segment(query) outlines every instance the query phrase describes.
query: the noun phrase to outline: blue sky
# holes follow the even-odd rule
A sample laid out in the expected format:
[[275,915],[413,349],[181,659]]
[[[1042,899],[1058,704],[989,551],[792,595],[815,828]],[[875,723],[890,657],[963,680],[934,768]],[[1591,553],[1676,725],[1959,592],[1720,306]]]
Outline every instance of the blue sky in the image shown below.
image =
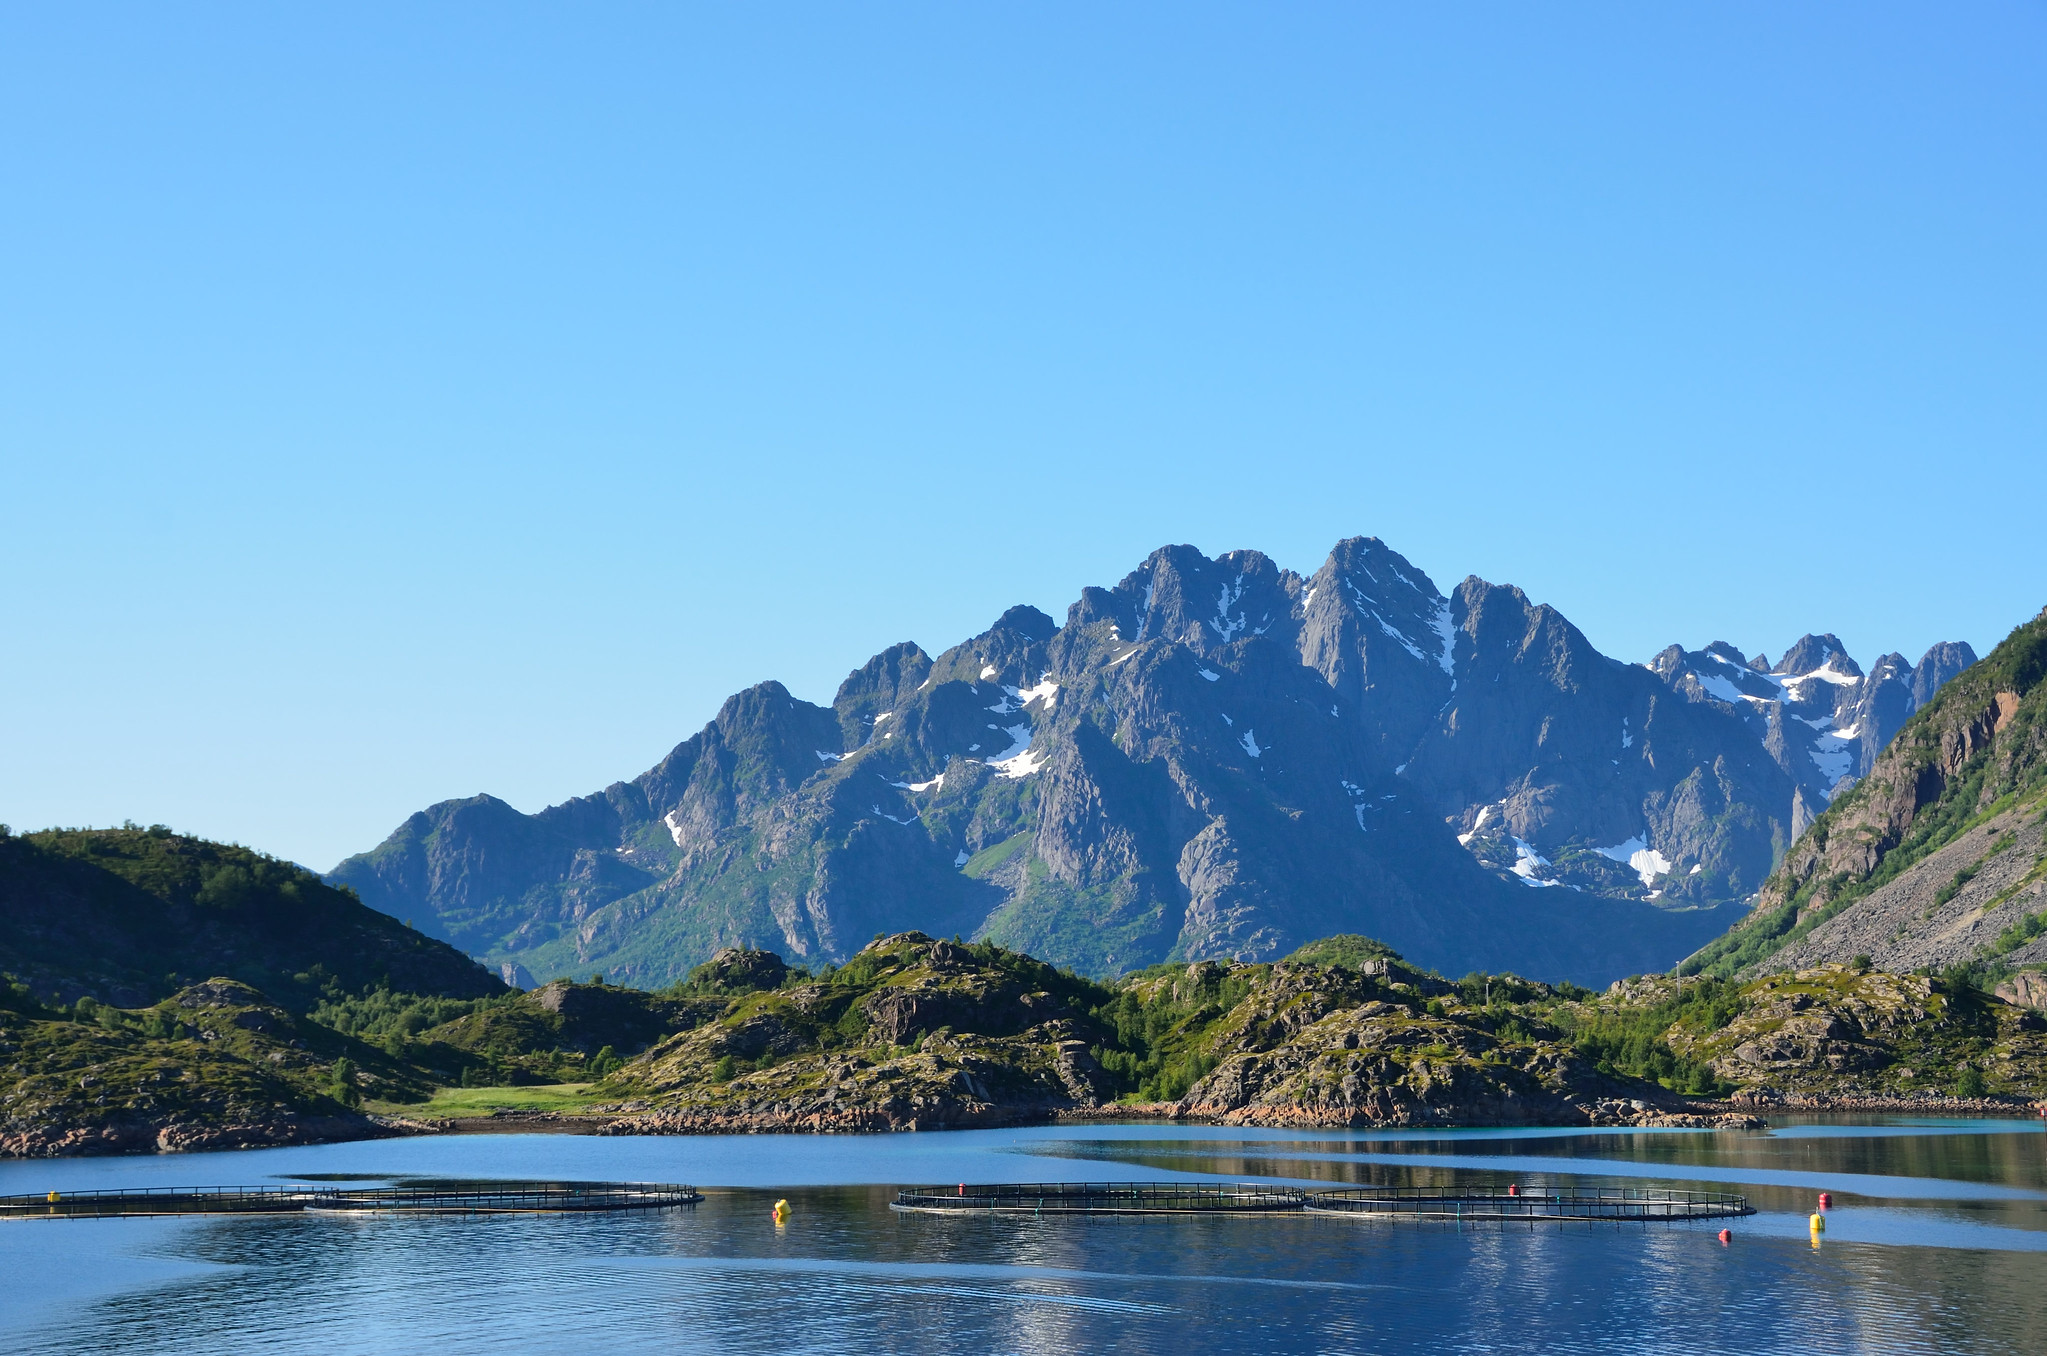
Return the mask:
[[773,676],[814,701],[886,643],[952,644],[1021,600],[1054,613],[1166,542],[1257,548],[1305,572],[1343,535],[1378,534],[1448,587],[1468,573],[1522,586],[1623,659],[1722,638],[1776,655],[1805,630],[1835,630],[1861,659],[1959,637],[1985,648],[2047,601],[2039,528],[2047,479],[2047,13],[2038,5],[1196,6],[0,6],[0,569],[8,587],[0,670],[0,817],[16,826],[158,820],[328,867],[432,800],[490,790],[528,811],[639,772],[702,724],[730,691]]

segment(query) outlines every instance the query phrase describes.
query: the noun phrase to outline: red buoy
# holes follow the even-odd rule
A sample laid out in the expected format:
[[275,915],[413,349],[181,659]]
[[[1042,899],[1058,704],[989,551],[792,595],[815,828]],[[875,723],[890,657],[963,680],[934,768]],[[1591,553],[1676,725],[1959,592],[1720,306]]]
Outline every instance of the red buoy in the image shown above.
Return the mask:
[[1820,1192],[1818,1199],[1818,1205],[1821,1210],[1826,1210],[1831,1208],[1832,1202],[1831,1194],[1827,1192]]
[[1511,1197],[1518,1196],[1518,1184],[1510,1184],[1507,1190],[1507,1194]]
[[965,1193],[965,1188],[964,1183],[960,1183],[958,1189],[958,1194],[963,1197]]
[[1731,1230],[1723,1228],[1718,1234],[1718,1239],[1724,1245],[1731,1243]]

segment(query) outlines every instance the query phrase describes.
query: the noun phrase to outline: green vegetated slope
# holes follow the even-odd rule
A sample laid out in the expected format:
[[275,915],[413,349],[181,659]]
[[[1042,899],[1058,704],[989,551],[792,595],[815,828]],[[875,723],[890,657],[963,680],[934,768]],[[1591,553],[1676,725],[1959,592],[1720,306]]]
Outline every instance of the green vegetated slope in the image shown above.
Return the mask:
[[2010,986],[2014,974],[2047,967],[2047,824],[2047,612],[2018,628],[1990,655],[1952,680],[1902,728],[1863,781],[1838,798],[1796,843],[1742,924],[1686,960],[1683,972],[1730,975],[1798,969],[1868,957],[1877,968],[1894,972],[1966,970],[1978,984]]
[[[0,834],[0,1153],[13,1155],[298,1142],[373,1132],[354,1108],[365,1096],[398,1099],[425,1096],[441,1070],[400,1060],[348,1033],[348,1012],[392,1006],[394,985],[412,1009],[439,1004],[441,1021],[504,995],[506,987],[463,954],[370,909],[301,868],[243,849],[149,828]],[[449,1076],[460,1076],[462,1055],[453,1052]]]
[[196,980],[228,975],[264,991],[285,1007],[297,1009],[316,1001],[320,985],[304,978],[316,968],[350,992],[376,984],[405,991],[469,998],[505,992],[505,985],[462,953],[360,903],[350,891],[331,887],[310,871],[250,850],[188,837],[158,826],[147,829],[63,830],[0,836],[0,967],[43,997],[67,1002],[82,995],[128,1007],[150,1003]]
[[363,1094],[422,1096],[426,1088],[415,1072],[318,1023],[294,1017],[249,986],[220,979],[191,985],[146,1008],[122,1010],[84,996],[68,1007],[42,1004],[17,980],[0,995],[0,1156],[18,1156],[256,1146],[362,1136],[375,1130],[355,1110]]

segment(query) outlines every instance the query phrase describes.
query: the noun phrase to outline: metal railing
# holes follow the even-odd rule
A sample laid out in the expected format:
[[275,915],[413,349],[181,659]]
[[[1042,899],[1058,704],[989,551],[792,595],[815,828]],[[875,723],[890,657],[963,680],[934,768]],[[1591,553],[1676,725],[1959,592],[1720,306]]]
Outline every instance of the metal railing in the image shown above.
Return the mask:
[[372,1213],[488,1214],[518,1212],[580,1212],[670,1208],[695,1204],[704,1199],[694,1187],[675,1184],[523,1183],[445,1185],[429,1187],[332,1188],[323,1186],[278,1188],[254,1187],[142,1188],[0,1196],[0,1219],[100,1218],[200,1214]]
[[890,1207],[896,1211],[955,1214],[978,1213],[1125,1215],[1130,1214],[1235,1213],[1298,1213],[1307,1194],[1301,1189],[1266,1185],[1187,1182],[969,1184],[904,1188]]

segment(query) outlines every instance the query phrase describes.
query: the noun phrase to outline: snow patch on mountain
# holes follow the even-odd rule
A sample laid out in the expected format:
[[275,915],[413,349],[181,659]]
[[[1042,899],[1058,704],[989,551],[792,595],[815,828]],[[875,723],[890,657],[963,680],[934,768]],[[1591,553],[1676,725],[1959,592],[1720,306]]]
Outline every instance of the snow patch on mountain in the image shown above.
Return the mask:
[[1844,673],[1834,667],[1831,656],[1827,663],[1817,670],[1784,679],[1784,685],[1788,687],[1814,680],[1822,681],[1839,686],[1856,686],[1865,681],[1859,677]]
[[989,765],[1003,778],[1018,779],[1035,773],[1044,766],[1046,755],[1039,751],[1027,749],[1011,758],[991,761]]
[[[1470,831],[1459,835],[1457,840],[1461,846],[1468,846],[1472,840],[1483,830],[1490,816],[1497,807],[1493,805],[1485,805],[1481,810]],[[1402,768],[1396,769],[1396,773],[1405,769],[1403,764]]]
[[1229,615],[1229,611],[1242,597],[1245,590],[1245,573],[1240,573],[1234,584],[1222,586],[1220,593],[1217,614],[1207,624],[1213,629],[1220,640],[1226,643],[1246,627],[1246,615],[1240,612],[1233,620]]
[[1438,663],[1445,674],[1454,676],[1454,647],[1456,636],[1456,629],[1452,620],[1450,605],[1446,599],[1439,603],[1432,624],[1441,641],[1441,646]]
[[1541,878],[1536,874],[1539,870],[1550,867],[1551,862],[1520,837],[1509,836],[1509,840],[1516,852],[1516,861],[1511,869],[1525,884],[1535,887],[1550,887],[1560,885],[1561,882]]
[[1636,871],[1645,887],[1650,886],[1656,877],[1669,874],[1674,867],[1660,851],[1648,847],[1644,839],[1638,835],[1608,847],[1595,847],[1594,851],[1612,860],[1626,864]]
[[1856,742],[1860,727],[1859,723],[1844,730],[1819,733],[1809,755],[1815,765],[1829,782],[1828,799],[1832,799],[1831,785],[1850,775],[1854,769],[1856,758]]
[[1055,705],[1060,685],[1051,679],[1049,674],[1043,674],[1038,686],[1022,689],[1005,689],[1011,695],[1017,697],[1025,707],[1040,700],[1046,702],[1048,709]]

